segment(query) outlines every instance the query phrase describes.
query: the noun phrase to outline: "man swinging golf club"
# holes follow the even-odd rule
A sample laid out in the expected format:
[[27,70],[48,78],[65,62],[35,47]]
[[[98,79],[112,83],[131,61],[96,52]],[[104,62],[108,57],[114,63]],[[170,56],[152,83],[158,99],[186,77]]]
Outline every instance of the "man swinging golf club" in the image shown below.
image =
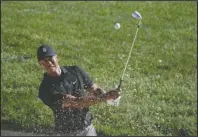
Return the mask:
[[[97,136],[96,131],[93,125],[93,119],[92,115],[89,110],[89,106],[102,102],[112,99],[117,99],[119,96],[119,90],[113,90],[106,92],[95,83],[93,81],[83,69],[78,66],[59,66],[58,57],[52,47],[47,45],[43,45],[38,48],[37,53],[38,62],[42,68],[46,71],[44,74],[43,79],[40,85],[39,90],[39,97],[45,105],[49,106],[53,112],[55,121],[55,131],[62,135],[81,136]],[[88,95],[85,95],[86,90],[88,93]]]

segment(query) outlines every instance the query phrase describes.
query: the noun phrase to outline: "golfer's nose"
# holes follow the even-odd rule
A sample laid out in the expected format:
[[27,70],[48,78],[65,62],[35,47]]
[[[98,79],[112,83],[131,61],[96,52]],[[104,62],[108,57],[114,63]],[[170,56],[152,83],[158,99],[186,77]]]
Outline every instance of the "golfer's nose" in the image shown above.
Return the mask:
[[48,60],[45,62],[49,65],[50,65],[54,64],[49,60]]

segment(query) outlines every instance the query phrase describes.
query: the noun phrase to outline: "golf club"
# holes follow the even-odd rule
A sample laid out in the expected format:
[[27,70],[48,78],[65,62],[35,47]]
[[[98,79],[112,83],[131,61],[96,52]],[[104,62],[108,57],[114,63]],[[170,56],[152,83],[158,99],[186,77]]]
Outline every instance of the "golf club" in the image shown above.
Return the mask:
[[133,41],[131,48],[129,53],[128,58],[125,65],[123,72],[121,76],[119,86],[118,84],[117,90],[120,90],[123,80],[126,69],[130,58],[133,47],[137,36],[138,31],[141,25],[141,21],[142,17],[140,13],[136,11],[135,10],[132,14],[133,17],[139,20],[139,21],[135,35]]

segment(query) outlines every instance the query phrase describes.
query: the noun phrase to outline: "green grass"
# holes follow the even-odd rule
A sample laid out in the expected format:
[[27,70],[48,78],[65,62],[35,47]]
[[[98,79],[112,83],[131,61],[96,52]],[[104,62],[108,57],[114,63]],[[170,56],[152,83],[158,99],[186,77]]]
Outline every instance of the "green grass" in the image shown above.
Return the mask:
[[[94,123],[97,130],[103,132],[107,135],[154,136],[180,136],[183,130],[187,135],[196,136],[197,134],[197,69],[197,6],[196,2],[159,2],[155,1],[151,2],[147,1],[138,2],[126,1],[102,1],[92,2],[74,1],[70,2],[66,1],[57,2],[53,1],[8,2],[4,1],[1,4],[1,114],[2,118],[1,122],[15,124],[19,127],[25,129],[34,129],[40,127],[50,128],[53,123],[52,111],[37,99],[39,85],[43,76],[43,72],[36,59],[36,50],[41,43],[51,44],[58,53],[60,65],[78,65],[86,70],[96,83],[107,90],[115,88],[118,83],[128,56],[138,21],[131,17],[131,13],[136,10],[143,14],[142,26],[139,31],[125,75],[121,94],[122,96],[119,107],[112,107],[104,103],[90,107],[95,117]],[[121,23],[121,28],[117,31],[113,27],[116,22]],[[31,56],[25,60],[24,56]]]

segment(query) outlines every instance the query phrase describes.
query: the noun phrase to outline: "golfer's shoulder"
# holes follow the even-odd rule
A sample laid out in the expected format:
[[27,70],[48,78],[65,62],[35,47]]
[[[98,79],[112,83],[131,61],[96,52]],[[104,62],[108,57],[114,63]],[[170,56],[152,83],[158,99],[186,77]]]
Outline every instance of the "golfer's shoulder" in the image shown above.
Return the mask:
[[40,88],[46,87],[47,86],[49,82],[49,77],[48,79],[47,73],[44,73],[43,77],[40,84]]
[[46,84],[48,79],[46,71],[43,75],[40,85]]
[[48,73],[45,72],[41,81],[40,84],[39,88],[41,89],[45,89],[45,90],[51,87],[52,81],[53,83],[53,78],[46,74]]
[[72,71],[80,71],[80,72],[84,70],[79,66],[77,65],[73,65],[71,66],[62,66],[60,67],[69,71],[71,70]]

